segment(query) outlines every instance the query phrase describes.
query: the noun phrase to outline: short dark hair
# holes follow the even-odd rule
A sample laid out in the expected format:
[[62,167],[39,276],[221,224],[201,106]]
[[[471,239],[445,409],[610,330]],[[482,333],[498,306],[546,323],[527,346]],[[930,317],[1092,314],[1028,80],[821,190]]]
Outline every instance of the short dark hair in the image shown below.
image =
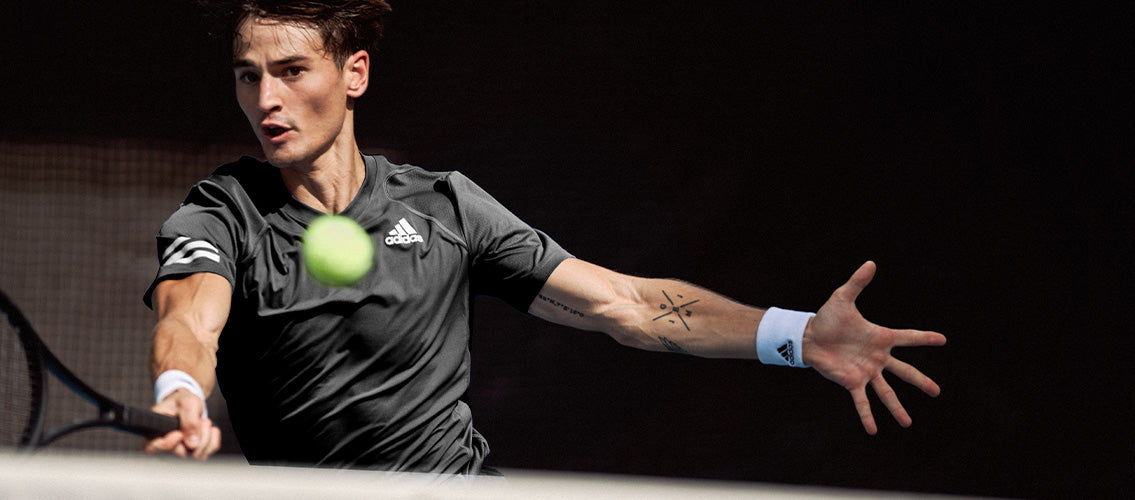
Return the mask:
[[328,53],[341,67],[350,55],[360,50],[374,51],[383,34],[384,18],[392,9],[386,0],[229,0],[199,0],[214,24],[213,35],[232,39],[235,44],[239,27],[249,18],[259,18],[313,28],[321,34],[323,45],[322,50]]

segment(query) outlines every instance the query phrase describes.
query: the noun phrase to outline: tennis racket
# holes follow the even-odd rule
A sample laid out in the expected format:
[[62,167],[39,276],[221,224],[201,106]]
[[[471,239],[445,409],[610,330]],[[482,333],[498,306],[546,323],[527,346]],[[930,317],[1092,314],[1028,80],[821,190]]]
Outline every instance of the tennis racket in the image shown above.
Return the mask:
[[[19,449],[32,449],[44,446],[69,433],[93,427],[109,427],[148,437],[157,437],[179,428],[179,420],[175,417],[160,414],[122,404],[97,392],[77,377],[55,357],[35,332],[28,321],[7,295],[0,291],[0,345],[0,425],[0,447],[13,447]],[[48,372],[97,409],[93,416],[80,417],[70,423],[44,430]]]

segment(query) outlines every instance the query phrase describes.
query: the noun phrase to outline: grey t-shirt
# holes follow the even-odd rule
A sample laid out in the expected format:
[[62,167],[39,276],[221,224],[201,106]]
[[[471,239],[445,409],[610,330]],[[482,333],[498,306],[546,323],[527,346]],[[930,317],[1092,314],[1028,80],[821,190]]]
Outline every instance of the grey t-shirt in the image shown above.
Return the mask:
[[374,268],[358,285],[342,288],[327,287],[313,280],[303,267],[301,241],[305,226],[320,213],[293,198],[284,186],[277,168],[248,157],[222,167],[194,186],[180,208],[164,223],[158,235],[159,272],[143,298],[149,306],[153,289],[161,281],[207,271],[224,277],[234,286],[230,316],[220,338],[217,375],[242,452],[251,463],[303,465],[462,474],[477,473],[489,447],[472,426],[470,410],[460,399],[469,384],[470,311],[474,294],[494,295],[525,312],[552,271],[570,255],[542,232],[529,227],[461,173],[434,173],[412,166],[391,164],[383,156],[364,156],[367,175],[358,195],[342,213],[358,221],[371,236],[376,249]]

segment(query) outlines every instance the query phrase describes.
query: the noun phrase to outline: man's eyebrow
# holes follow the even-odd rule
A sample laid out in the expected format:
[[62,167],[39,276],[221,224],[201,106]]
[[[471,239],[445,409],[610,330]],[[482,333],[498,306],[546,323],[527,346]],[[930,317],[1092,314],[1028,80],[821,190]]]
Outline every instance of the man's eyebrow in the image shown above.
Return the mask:
[[[310,60],[309,56],[298,55],[294,56],[291,56],[269,62],[269,66],[281,66],[306,62]],[[254,66],[253,62],[247,59],[234,59],[232,66],[234,68],[242,68]]]

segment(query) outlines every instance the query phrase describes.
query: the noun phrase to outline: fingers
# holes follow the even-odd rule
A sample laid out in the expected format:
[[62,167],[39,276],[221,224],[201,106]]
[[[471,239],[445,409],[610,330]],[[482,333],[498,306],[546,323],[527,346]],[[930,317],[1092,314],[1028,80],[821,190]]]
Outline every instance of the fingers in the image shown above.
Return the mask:
[[192,457],[198,460],[205,460],[219,449],[221,440],[219,429],[212,425],[211,419],[203,419],[202,422],[201,432],[192,443],[188,443],[192,448]]
[[186,391],[180,390],[154,407],[154,411],[167,414],[175,414],[180,418],[181,428],[146,442],[142,450],[149,455],[160,453],[171,453],[182,458],[194,458],[203,461],[219,450],[221,441],[219,429],[213,425],[211,420],[203,416],[204,402],[198,397]]
[[[896,393],[882,375],[882,373],[871,379],[869,383],[880,400],[888,410],[899,425],[905,428],[911,426],[913,421],[909,414],[902,405]],[[892,358],[888,364],[887,369],[905,381],[918,387],[930,396],[937,396],[940,392],[939,386],[933,381],[911,365]],[[877,426],[874,420],[870,404],[865,387],[857,387],[849,390],[864,429],[869,434],[874,436],[877,432]]]
[[853,274],[849,280],[842,286],[837,289],[835,293],[845,300],[854,302],[858,296],[872,280],[875,274],[877,267],[875,263],[871,261],[867,261],[857,270]]
[[184,435],[180,430],[176,430],[165,435],[148,441],[144,444],[143,451],[149,455],[154,455],[161,452],[173,452],[177,446],[181,443]]
[[195,430],[190,434],[183,430],[177,430],[160,437],[147,441],[142,448],[147,455],[155,455],[161,453],[170,453],[181,458],[192,458],[204,461],[220,450],[221,442],[220,429],[212,425],[211,419],[202,419],[200,428]]
[[143,447],[143,451],[148,455],[156,455],[162,453],[171,453],[181,458],[185,458],[189,456],[190,450],[185,444],[185,433],[179,430],[173,431],[161,437],[146,442]]
[[[146,441],[143,447],[143,451],[148,455],[154,455],[162,453],[171,453],[182,458],[186,458],[192,449],[186,446],[186,442],[195,436],[182,429],[170,432],[157,438]],[[196,429],[192,432],[196,433]]]
[[894,345],[901,347],[924,346],[938,346],[945,345],[947,341],[946,337],[942,334],[936,332],[907,329],[902,330],[894,330]]
[[211,419],[202,416],[203,402],[194,396],[193,398],[186,398],[187,403],[180,407],[180,412],[182,427],[181,432],[185,438],[171,451],[176,455],[183,458],[191,457],[195,459],[204,461],[219,449],[220,443],[219,429],[213,426]]
[[925,375],[919,370],[911,365],[891,357],[887,364],[886,369],[893,373],[906,382],[918,388],[928,395],[933,397],[937,397],[941,391],[940,387],[931,379]]
[[[834,292],[831,298],[817,313],[816,323],[827,319],[824,340],[838,339],[832,343],[855,348],[842,353],[833,351],[826,370],[813,363],[826,377],[848,388],[865,431],[874,436],[878,430],[867,394],[866,385],[870,386],[897,422],[904,427],[912,426],[912,419],[900,402],[896,393],[882,375],[883,370],[890,371],[930,396],[940,395],[940,386],[912,366],[890,356],[890,348],[913,346],[940,346],[946,344],[946,336],[936,332],[916,330],[898,330],[880,327],[868,322],[858,314],[854,302],[874,278],[877,268],[874,262],[866,261],[847,281]],[[819,336],[820,328],[814,328],[812,338],[814,345],[823,345],[815,340]],[[841,373],[855,376],[832,376]],[[832,330],[840,334],[833,336]]]
[[903,427],[909,427],[912,423],[912,419],[901,404],[895,392],[881,375],[880,375],[871,380],[871,385],[876,394],[898,423]]
[[[886,363],[885,368],[898,376],[903,380],[918,388],[934,398],[940,394],[940,388],[935,382],[913,366],[892,357]],[[895,330],[894,345],[903,347],[916,346],[940,346],[946,344],[946,336],[936,332],[913,330]]]
[[[183,419],[181,429],[172,431],[162,436],[146,441],[143,447],[143,451],[148,455],[153,455],[161,453],[172,453],[184,457],[185,455],[185,449],[182,443],[186,436],[184,423]],[[178,415],[178,409],[177,404],[174,398],[167,398],[167,399],[152,407],[153,411],[162,414],[174,416]]]
[[870,435],[875,435],[878,430],[871,411],[871,406],[866,393],[865,387],[861,387],[850,390],[855,407],[865,431]]
[[207,458],[218,452],[220,450],[222,442],[220,428],[213,426],[210,428],[211,438],[209,442],[210,444],[206,451],[204,457]]
[[[881,375],[871,380],[870,385],[880,400],[889,411],[898,424],[905,428],[912,425],[912,419],[900,402],[895,392]],[[871,406],[865,387],[861,387],[850,390],[855,407],[865,431],[870,435],[877,435],[878,428],[872,413]]]

